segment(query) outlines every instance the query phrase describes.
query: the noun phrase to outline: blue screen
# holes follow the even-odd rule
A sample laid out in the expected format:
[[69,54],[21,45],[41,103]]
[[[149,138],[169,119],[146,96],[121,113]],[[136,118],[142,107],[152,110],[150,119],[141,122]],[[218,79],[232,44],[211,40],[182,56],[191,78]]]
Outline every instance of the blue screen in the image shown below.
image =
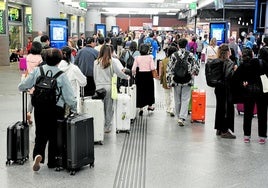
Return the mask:
[[99,30],[105,38],[106,36],[106,25],[104,24],[95,24],[95,33],[99,32],[97,31]]
[[49,31],[50,41],[50,45],[52,48],[56,48],[60,49],[65,46],[67,45],[68,37],[68,20],[66,19],[50,19],[49,22]]
[[210,23],[210,39],[212,38],[216,38],[217,40],[217,45],[219,45],[226,42],[227,32],[227,24],[225,23]]

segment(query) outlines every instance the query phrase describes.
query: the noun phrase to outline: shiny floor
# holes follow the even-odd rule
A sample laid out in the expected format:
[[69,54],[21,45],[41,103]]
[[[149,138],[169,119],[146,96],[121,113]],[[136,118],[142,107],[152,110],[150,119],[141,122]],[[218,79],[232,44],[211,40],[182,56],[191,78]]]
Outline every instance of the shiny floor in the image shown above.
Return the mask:
[[[251,143],[243,143],[242,115],[235,114],[235,133],[238,139],[230,140],[221,138],[215,135],[214,125],[215,99],[212,88],[206,87],[204,73],[204,65],[201,65],[200,75],[196,79],[195,85],[200,89],[205,89],[207,98],[206,105],[206,118],[205,123],[192,123],[187,119],[187,126],[179,127],[175,118],[171,117],[165,112],[164,103],[164,93],[158,81],[155,82],[156,100],[156,110],[149,113],[145,111],[144,116],[140,118],[132,125],[130,134],[121,133],[117,134],[113,132],[105,135],[103,145],[95,145],[95,168],[84,167],[73,176],[66,171],[57,172],[43,165],[38,173],[32,171],[32,159],[21,165],[14,164],[6,167],[6,128],[14,122],[21,119],[21,95],[17,89],[17,85],[20,80],[20,73],[15,62],[9,66],[0,67],[0,150],[0,187],[7,188],[24,188],[68,187],[83,188],[87,187],[96,188],[126,188],[130,187],[163,188],[169,187],[174,188],[251,188],[268,187],[267,173],[268,169],[268,144],[262,145],[258,144],[257,127],[257,117],[253,121]],[[32,152],[34,137],[34,127],[30,127],[30,157]]]

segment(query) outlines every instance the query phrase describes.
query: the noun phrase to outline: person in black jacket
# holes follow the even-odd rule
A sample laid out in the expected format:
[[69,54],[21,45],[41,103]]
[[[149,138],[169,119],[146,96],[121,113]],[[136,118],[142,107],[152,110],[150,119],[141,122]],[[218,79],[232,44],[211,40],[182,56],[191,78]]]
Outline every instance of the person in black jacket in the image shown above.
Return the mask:
[[221,138],[235,139],[237,137],[231,132],[234,132],[234,105],[232,101],[231,88],[231,77],[236,67],[234,64],[230,59],[231,52],[229,47],[228,44],[221,44],[218,49],[217,53],[217,57],[220,61],[218,62],[223,63],[224,70],[223,68],[223,78],[222,84],[220,84],[216,86],[214,92],[216,96],[216,104],[215,123],[216,135],[221,136]]
[[244,138],[244,142],[246,143],[250,142],[252,120],[254,107],[255,103],[257,106],[258,126],[259,144],[265,144],[267,135],[267,105],[266,101],[267,97],[262,91],[262,86],[260,76],[261,74],[265,73],[263,62],[256,58],[253,58],[254,54],[252,49],[248,48],[242,49],[242,63],[239,68],[241,83],[239,84],[243,85],[244,101],[244,117],[243,122]]

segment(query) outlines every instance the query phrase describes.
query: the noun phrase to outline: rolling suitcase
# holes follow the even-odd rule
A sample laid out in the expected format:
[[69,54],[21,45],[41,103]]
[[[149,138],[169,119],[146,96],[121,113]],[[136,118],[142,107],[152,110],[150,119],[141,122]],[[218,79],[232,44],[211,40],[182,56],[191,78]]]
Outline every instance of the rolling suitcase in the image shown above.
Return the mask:
[[136,110],[137,112],[136,107],[136,84],[131,85],[133,86],[127,87],[121,86],[120,88],[120,92],[126,94],[128,94],[130,97],[130,107],[131,105],[130,110],[130,118],[132,122],[135,120],[136,116]]
[[204,91],[197,90],[193,90],[192,93],[192,107],[191,118],[191,122],[198,121],[202,121],[200,122],[205,123],[205,117],[206,99],[206,92]]
[[94,142],[99,144],[102,145],[102,141],[104,140],[104,126],[105,122],[104,111],[104,104],[102,100],[98,99],[93,99],[86,97],[87,98],[83,98],[81,102],[81,112],[89,115],[93,117],[94,131]]
[[79,105],[77,106],[78,112],[87,114],[93,117],[94,133],[94,142],[99,144],[102,145],[102,141],[104,140],[104,126],[105,122],[104,105],[103,101],[100,99],[93,99],[90,97],[84,97],[84,87],[82,87],[80,88],[81,92],[81,96],[77,104]]
[[22,57],[23,58],[19,58],[19,69],[22,70],[27,70],[27,67],[26,58]]
[[116,101],[115,117],[116,129],[116,133],[123,132],[127,132],[128,134],[130,130],[131,118],[130,119],[131,98],[128,94],[124,93],[120,93],[118,94],[118,98]]
[[29,127],[27,123],[26,117],[27,113],[27,94],[26,92],[22,92],[22,121],[19,121],[11,125],[7,128],[7,158],[6,165],[10,165],[11,163],[12,162],[22,164],[29,158]]
[[66,165],[67,170],[69,170],[71,175],[75,175],[76,171],[80,169],[82,167],[88,165],[90,165],[90,167],[94,167],[94,159],[95,161],[94,152],[94,135],[93,118],[90,116],[86,114],[78,114],[70,116],[67,118],[66,137],[66,147],[67,153],[66,160],[67,158]]
[[[242,103],[238,103],[236,106],[238,113],[239,116],[241,113],[241,112],[244,113],[244,104]],[[256,115],[257,113],[257,107],[255,103],[254,108],[253,115]]]

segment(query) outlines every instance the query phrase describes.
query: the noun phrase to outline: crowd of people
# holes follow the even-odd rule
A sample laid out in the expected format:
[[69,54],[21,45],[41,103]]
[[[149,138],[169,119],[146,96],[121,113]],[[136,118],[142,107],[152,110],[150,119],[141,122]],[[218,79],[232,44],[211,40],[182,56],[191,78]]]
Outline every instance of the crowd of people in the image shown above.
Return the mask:
[[[87,38],[84,33],[79,36],[69,37],[68,45],[60,49],[50,48],[49,37],[40,32],[33,42],[29,38],[27,61],[28,75],[19,85],[19,90],[23,91],[27,90],[32,93],[35,83],[41,72],[39,67],[43,67],[44,71],[52,71],[53,75],[60,71],[65,72],[57,78],[58,86],[61,90],[59,99],[53,110],[35,106],[34,112],[36,131],[36,137],[33,155],[34,163],[33,170],[38,171],[45,158],[45,148],[48,141],[48,168],[55,168],[55,155],[56,127],[57,119],[66,117],[69,113],[77,111],[77,99],[80,95],[78,87],[84,87],[84,96],[93,96],[96,90],[103,88],[107,91],[104,99],[105,133],[110,133],[112,128],[112,121],[114,110],[111,95],[111,81],[114,72],[120,79],[134,80],[131,84],[135,83],[137,87],[137,102],[136,106],[139,110],[138,114],[142,116],[145,109],[149,111],[154,111],[155,96],[154,85],[154,79],[159,79],[165,92],[165,103],[167,113],[176,118],[178,125],[184,127],[187,123],[189,102],[191,97],[191,88],[194,84],[195,76],[199,75],[200,63],[213,58],[225,63],[223,84],[215,87],[216,108],[215,119],[215,126],[216,134],[222,138],[234,139],[234,106],[232,86],[233,77],[238,78],[235,83],[241,86],[244,94],[246,89],[250,92],[251,85],[262,87],[259,75],[264,73],[268,75],[268,37],[264,37],[263,46],[254,47],[257,41],[251,42],[252,35],[246,36],[242,46],[236,42],[235,37],[230,37],[228,42],[218,46],[216,38],[208,39],[208,35],[200,36],[175,33],[168,33],[142,32],[138,38],[134,32],[116,35],[109,33],[107,38],[97,33]],[[254,104],[257,103],[260,144],[265,144],[267,135],[267,95],[261,92],[253,94],[249,93],[240,100],[244,103],[244,142],[249,143],[251,134],[251,125]],[[177,74],[177,63],[187,62],[186,72],[189,78],[180,80]],[[28,123],[32,124],[31,114],[33,109],[30,102],[27,117]],[[166,57],[160,60],[157,59],[157,54],[160,50],[164,50]],[[127,60],[131,57],[133,58],[133,62]],[[260,67],[259,59],[263,59]],[[158,74],[152,74],[158,69]],[[156,61],[160,61],[159,68]]]

